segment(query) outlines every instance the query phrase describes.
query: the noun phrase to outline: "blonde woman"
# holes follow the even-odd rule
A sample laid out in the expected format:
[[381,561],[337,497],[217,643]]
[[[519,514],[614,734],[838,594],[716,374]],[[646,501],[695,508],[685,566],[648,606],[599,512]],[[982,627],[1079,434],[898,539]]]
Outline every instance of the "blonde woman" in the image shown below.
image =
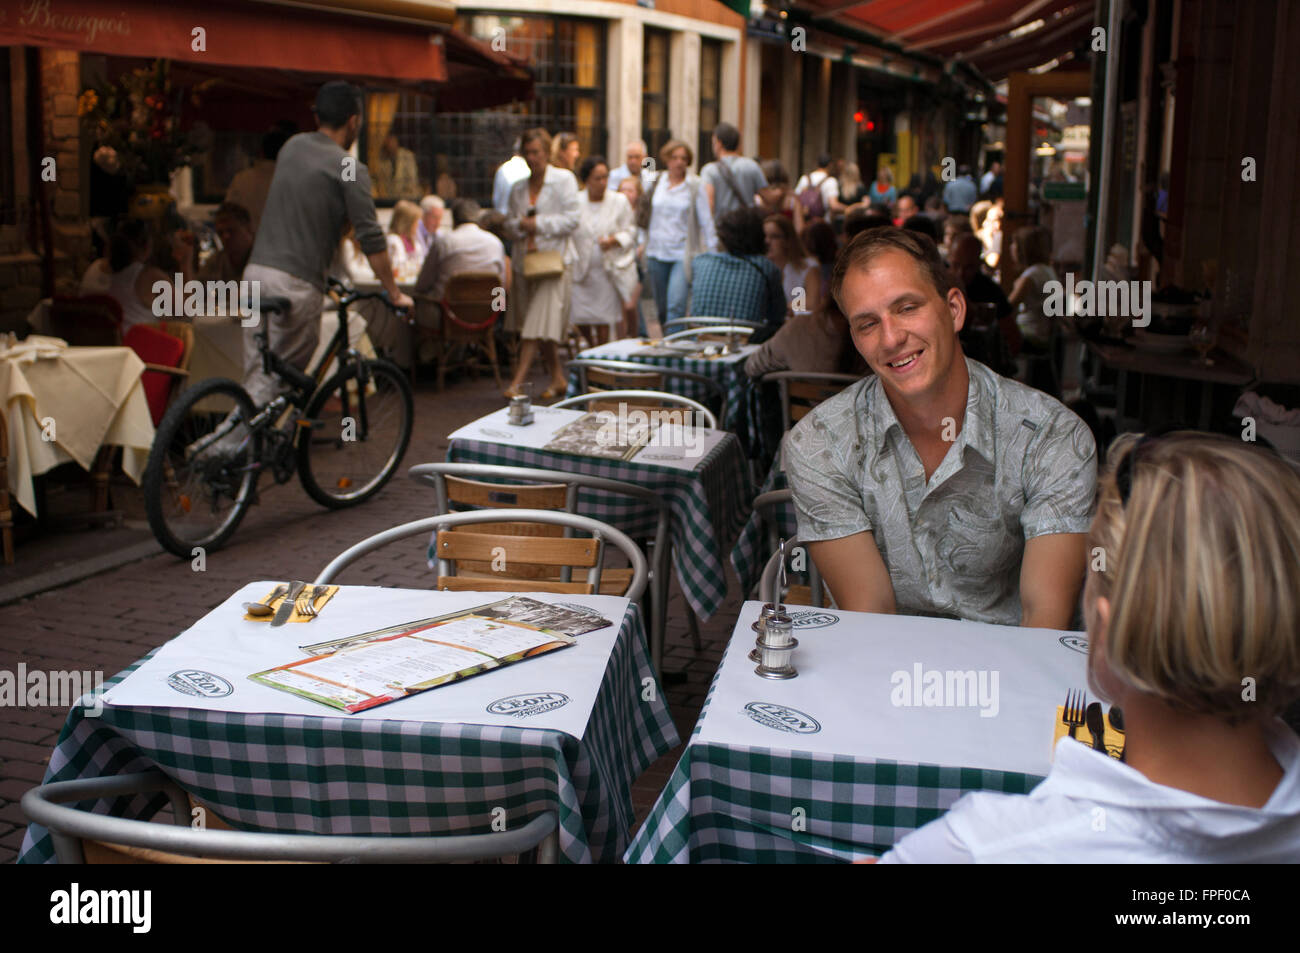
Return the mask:
[[[1125,434],[1110,450],[1114,467],[1100,478],[1098,509],[1086,543],[1095,554],[1084,590],[1084,609],[1089,637],[1088,680],[1092,691],[1122,710],[1126,739],[1124,763],[1065,737],[1057,743],[1051,774],[1029,796],[977,793],[964,796],[943,817],[903,838],[880,862],[1257,863],[1295,862],[1300,856],[1300,740],[1277,716],[1300,695],[1300,477],[1283,458],[1239,440],[1189,431],[1141,437]],[[1104,832],[1094,825],[1097,816],[1106,818]]]
[[[571,172],[550,164],[551,138],[541,127],[525,131],[521,142],[523,155],[531,175],[513,184],[509,192],[507,216],[503,226],[513,243],[514,300],[510,306],[523,316],[521,332],[522,345],[515,376],[505,393],[509,398],[519,394],[540,346],[551,383],[540,399],[551,399],[564,391],[566,384],[557,354],[558,343],[564,339],[571,278],[570,271],[577,258],[572,236],[579,223],[578,183]],[[557,252],[564,266],[559,274],[538,274],[528,279],[525,262],[531,252]]]
[[893,176],[890,168],[883,165],[878,170],[876,179],[867,190],[866,200],[869,204],[886,206],[888,208],[892,208],[897,199],[897,191],[893,184]]
[[820,262],[808,253],[790,219],[780,215],[770,215],[762,222],[768,257],[781,273],[788,314],[814,313],[822,307],[823,290]]
[[413,280],[420,268],[422,261],[418,239],[418,229],[423,212],[420,206],[410,200],[401,200],[395,204],[386,238],[390,258],[394,272],[402,280]]
[[576,134],[569,132],[561,132],[554,138],[551,149],[551,164],[576,174],[581,150],[581,146]]
[[693,162],[693,151],[683,140],[671,139],[660,150],[660,160],[665,170],[658,172],[649,188],[651,196],[651,213],[646,250],[646,269],[652,285],[661,327],[668,321],[685,316],[689,301],[692,261],[696,255],[714,247],[716,242],[713,218],[706,193],[698,176],[689,173],[688,169]]

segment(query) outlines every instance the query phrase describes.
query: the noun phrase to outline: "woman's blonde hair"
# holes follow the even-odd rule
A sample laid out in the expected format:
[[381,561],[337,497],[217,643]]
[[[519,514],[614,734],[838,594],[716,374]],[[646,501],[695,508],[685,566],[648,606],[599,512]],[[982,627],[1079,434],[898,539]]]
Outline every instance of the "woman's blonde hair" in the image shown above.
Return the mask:
[[[1276,454],[1227,437],[1183,431],[1137,441],[1136,435],[1123,435],[1111,447],[1108,467],[1099,480],[1098,509],[1088,536],[1092,594],[1109,599],[1111,608],[1103,652],[1106,666],[1118,681],[1185,711],[1236,721],[1258,714],[1277,714],[1300,695],[1300,476]],[[1120,487],[1131,487],[1125,503]]]
[[421,218],[423,213],[421,207],[415,203],[408,200],[400,200],[394,206],[392,216],[390,220],[389,233],[405,237]]
[[565,150],[573,143],[579,141],[578,136],[572,132],[560,132],[554,138],[550,147],[550,160],[552,165],[576,172],[576,168],[572,169],[561,162],[561,157]]
[[862,185],[859,166],[854,162],[850,162],[845,163],[841,172],[840,179],[840,191],[847,194],[853,192]]

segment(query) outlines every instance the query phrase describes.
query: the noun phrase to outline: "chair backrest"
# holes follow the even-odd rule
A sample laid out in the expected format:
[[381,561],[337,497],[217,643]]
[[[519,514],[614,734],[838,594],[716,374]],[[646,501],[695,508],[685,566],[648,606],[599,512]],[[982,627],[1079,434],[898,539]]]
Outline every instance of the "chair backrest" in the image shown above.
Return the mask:
[[666,335],[663,341],[668,342],[694,339],[706,342],[725,342],[733,338],[747,340],[750,335],[761,326],[750,322],[739,323],[739,322],[713,325],[691,328]]
[[182,355],[176,367],[182,371],[188,372],[195,342],[194,328],[191,323],[182,321],[162,321],[158,324],[165,332],[180,340],[183,345]]
[[[530,509],[504,509],[494,508],[433,516],[396,526],[360,541],[334,558],[319,574],[314,584],[330,584],[341,570],[359,558],[396,540],[437,531],[435,556],[438,561],[438,587],[499,591],[598,592],[600,588],[601,560],[605,543],[614,544],[627,558],[633,570],[625,595],[632,601],[640,600],[648,578],[646,558],[627,535],[603,522],[567,512]],[[566,538],[526,537],[518,534],[504,535],[445,533],[449,528],[493,522],[530,522],[555,525],[586,533],[587,537]],[[579,567],[587,570],[585,582],[572,583],[530,579],[527,586],[508,582],[514,560],[538,565]],[[474,585],[454,582],[457,559],[494,562],[504,551],[505,564],[488,579],[473,577]]]
[[586,370],[586,389],[588,393],[606,391],[630,389],[659,390],[663,388],[663,375],[654,371],[620,371],[593,367]]
[[786,540],[785,552],[789,558],[795,558],[796,552],[802,550],[809,582],[809,586],[789,585],[784,596],[776,591],[777,587],[781,553],[779,549],[774,551],[768,561],[761,576],[759,589],[762,602],[775,604],[783,601],[787,604],[808,605],[824,608],[828,593],[815,564],[796,536]]
[[[174,335],[163,327],[146,324],[136,324],[127,331],[122,340],[123,345],[130,348],[147,364],[177,369],[187,358],[187,348],[184,339]],[[141,381],[155,428],[159,425],[180,378],[154,370],[147,370],[142,374]]]
[[744,320],[722,317],[684,317],[670,320],[664,324],[663,330],[666,335],[671,335],[683,329],[702,328],[713,326],[729,326],[746,327],[757,330],[763,327],[761,323]]
[[503,314],[501,296],[496,290],[504,286],[502,279],[495,271],[455,273],[448,281],[444,294],[444,299],[460,321],[473,325],[477,325]]
[[833,373],[781,371],[763,375],[761,383],[777,383],[780,393],[783,421],[783,430],[788,430],[821,402],[837,394],[846,387],[862,379],[856,375]]
[[663,384],[657,388],[634,383],[618,385],[620,389],[666,390],[669,385],[685,390],[689,394],[710,405],[716,400],[715,416],[722,421],[727,420],[727,393],[716,380],[698,373],[670,366],[642,364],[634,361],[581,358],[569,362],[567,367],[578,372],[581,391],[588,392],[595,390],[589,383],[592,371],[614,370],[624,374],[652,372],[663,376]]
[[[59,863],[82,863],[99,859],[120,863],[125,858],[156,863],[231,861],[357,863],[406,863],[459,862],[511,856],[537,849],[539,863],[556,863],[558,858],[557,815],[550,811],[511,831],[455,836],[362,836],[261,833],[191,828],[188,797],[160,771],[46,784],[25,792],[20,805],[29,820],[50,830]],[[66,804],[163,791],[171,802],[176,823],[169,825],[92,813]]]
[[80,296],[55,295],[51,301],[50,323],[53,334],[65,340],[72,346],[121,346],[122,305],[110,296],[101,294]]
[[708,408],[696,401],[681,395],[652,390],[611,390],[584,394],[568,398],[551,405],[552,408],[585,407],[592,411],[610,411],[619,414],[621,406],[629,410],[640,409],[648,414],[666,409],[683,408],[687,416],[682,422],[686,425],[702,426],[711,429],[717,429],[717,419]]

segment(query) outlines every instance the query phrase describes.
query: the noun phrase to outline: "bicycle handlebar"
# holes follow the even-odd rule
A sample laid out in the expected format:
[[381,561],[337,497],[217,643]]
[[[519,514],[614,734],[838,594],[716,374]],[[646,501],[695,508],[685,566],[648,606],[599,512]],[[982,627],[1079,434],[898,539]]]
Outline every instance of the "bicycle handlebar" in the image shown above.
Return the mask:
[[372,299],[380,300],[399,317],[405,317],[409,309],[394,305],[390,299],[386,290],[382,289],[372,292],[363,292],[353,288],[332,277],[327,277],[328,289],[339,295],[339,303],[345,307],[359,300]]

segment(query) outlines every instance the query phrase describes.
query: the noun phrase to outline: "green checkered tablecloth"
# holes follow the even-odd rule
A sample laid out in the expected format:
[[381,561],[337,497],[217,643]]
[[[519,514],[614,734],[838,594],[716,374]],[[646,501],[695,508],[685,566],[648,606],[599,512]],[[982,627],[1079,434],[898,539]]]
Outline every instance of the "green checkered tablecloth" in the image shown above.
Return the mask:
[[[670,505],[672,540],[676,573],[684,594],[698,617],[707,620],[718,610],[727,595],[727,581],[724,556],[746,518],[753,497],[748,468],[737,438],[729,433],[690,470],[581,456],[484,441],[453,439],[448,448],[447,461],[537,468],[574,472],[627,482],[654,490]],[[653,535],[656,516],[651,507],[625,496],[584,489],[579,496],[579,513],[608,523],[634,538]]]
[[[615,862],[622,853],[633,821],[630,785],[654,760],[679,742],[657,679],[654,693],[645,693],[646,679],[655,679],[637,606],[628,607],[582,739],[552,730],[461,724],[267,714],[241,714],[193,709],[105,707],[100,718],[86,718],[81,707],[72,708],[50,760],[45,783],[132,773],[156,767],[238,829],[360,835],[431,835],[491,833],[494,808],[504,808],[508,826],[522,825],[546,810],[558,811],[560,855],[567,862]],[[124,803],[97,802],[95,811],[148,819],[166,802],[162,796],[141,796]],[[47,830],[29,825],[19,862],[51,862],[55,854]],[[117,684],[141,662],[106,683]]]
[[[731,562],[740,581],[742,593],[748,594],[759,582],[764,568],[773,551],[769,543],[766,524],[761,514],[754,509],[742,530],[730,555]],[[797,521],[793,503],[779,504],[775,509],[778,538],[791,539],[797,534]],[[758,495],[788,488],[788,482],[777,458]]]
[[941,816],[964,794],[975,791],[1027,794],[1042,780],[1041,776],[972,768],[866,760],[830,754],[696,742],[711,705],[721,670],[715,676],[691,740],[673,773],[623,858],[629,863],[830,863],[852,861],[884,853],[906,834]]

